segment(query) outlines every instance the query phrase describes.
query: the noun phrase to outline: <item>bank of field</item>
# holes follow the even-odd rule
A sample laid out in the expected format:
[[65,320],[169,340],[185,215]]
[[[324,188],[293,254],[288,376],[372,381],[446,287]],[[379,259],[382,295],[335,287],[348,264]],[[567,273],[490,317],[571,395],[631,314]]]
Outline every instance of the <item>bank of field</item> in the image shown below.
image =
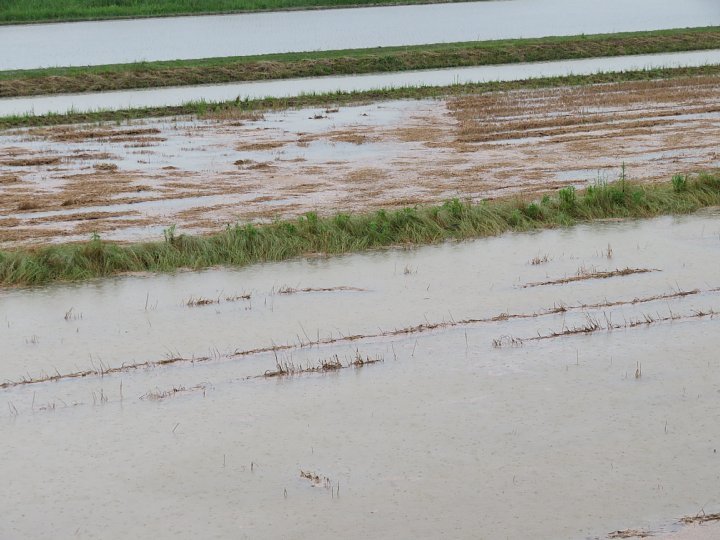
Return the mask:
[[34,115],[30,114],[0,117],[0,130],[25,127],[61,125],[105,121],[120,122],[136,119],[170,117],[184,115],[196,115],[202,118],[230,118],[238,114],[250,111],[262,111],[285,110],[302,107],[330,107],[400,99],[431,99],[456,96],[471,95],[527,89],[536,89],[640,81],[651,81],[720,74],[720,64],[699,67],[681,68],[668,68],[557,77],[534,78],[525,80],[459,84],[443,86],[400,87],[365,91],[306,94],[288,98],[272,98],[236,100],[221,102],[191,102],[178,106],[151,107],[87,112],[71,112],[59,114]]
[[131,18],[240,12],[362,6],[369,5],[389,5],[439,3],[444,0],[262,0],[204,0],[200,2],[196,0],[60,0],[3,0],[0,4],[0,24],[52,21],[66,21],[123,18]]
[[73,68],[57,68],[0,72],[0,97],[9,97],[64,93],[74,93],[261,80],[357,74],[547,61],[628,55],[679,52],[720,48],[720,27],[701,28],[580,36],[424,45],[420,46],[278,54],[255,56],[141,63]]
[[473,204],[454,199],[440,205],[358,214],[340,214],[324,218],[312,212],[295,220],[286,220],[263,225],[235,225],[218,234],[206,236],[178,235],[172,227],[165,231],[163,241],[128,245],[105,242],[98,236],[86,243],[52,246],[35,249],[0,252],[0,283],[7,285],[45,283],[55,281],[82,280],[130,272],[166,272],[183,268],[200,269],[220,265],[240,266],[265,261],[277,261],[309,254],[337,254],[402,245],[426,244],[500,234],[509,231],[522,231],[571,225],[580,221],[614,218],[637,218],[690,212],[706,207],[720,205],[720,175],[703,174],[693,179],[677,174],[670,183],[645,185],[622,182],[592,186],[579,193],[570,187],[531,202],[510,198]]

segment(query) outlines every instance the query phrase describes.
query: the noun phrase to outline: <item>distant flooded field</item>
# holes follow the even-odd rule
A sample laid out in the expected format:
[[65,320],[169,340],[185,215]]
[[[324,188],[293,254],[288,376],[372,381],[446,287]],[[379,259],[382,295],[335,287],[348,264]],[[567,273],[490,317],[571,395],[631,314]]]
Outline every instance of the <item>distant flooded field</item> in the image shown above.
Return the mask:
[[720,25],[720,4],[712,0],[636,0],[632,1],[612,0],[600,3],[589,0],[511,0],[405,6],[207,16],[10,26],[0,28],[0,70],[29,69],[43,67],[96,65],[144,61],[250,55],[282,52],[327,50],[561,35],[573,35]]
[[293,97],[313,93],[356,92],[418,86],[449,86],[455,84],[480,83],[498,81],[514,81],[550,77],[560,77],[574,75],[589,75],[602,72],[647,70],[664,68],[697,67],[720,63],[720,49],[688,52],[558,61],[395,72],[359,75],[314,77],[265,81],[118,91],[0,99],[0,116],[25,115],[41,115],[59,113],[151,107],[176,106],[196,101],[217,102],[234,100]]

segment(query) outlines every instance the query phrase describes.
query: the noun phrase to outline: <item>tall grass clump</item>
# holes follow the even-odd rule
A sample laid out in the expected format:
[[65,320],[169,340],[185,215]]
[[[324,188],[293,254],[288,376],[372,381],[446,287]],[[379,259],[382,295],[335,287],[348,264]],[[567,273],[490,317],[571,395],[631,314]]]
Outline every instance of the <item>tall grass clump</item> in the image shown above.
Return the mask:
[[673,190],[677,193],[685,191],[687,188],[687,176],[681,175],[673,175],[672,182]]
[[89,242],[0,251],[0,283],[6,285],[31,285],[59,281],[81,280],[129,272],[167,272],[182,268],[199,269],[219,265],[241,266],[257,262],[281,260],[314,253],[335,254],[382,248],[397,245],[426,244],[500,234],[509,231],[522,231],[571,225],[577,222],[608,218],[639,218],[691,212],[704,207],[720,205],[720,174],[702,174],[692,178],[686,176],[661,184],[639,184],[626,181],[593,185],[580,192],[569,187],[531,202],[515,198],[475,203],[453,199],[440,205],[416,207],[357,214],[342,213],[326,218],[312,212],[293,220],[284,220],[262,225],[240,224],[229,226],[222,232],[207,236],[180,235],[173,226],[166,230],[162,241],[130,244],[107,242],[95,235]]

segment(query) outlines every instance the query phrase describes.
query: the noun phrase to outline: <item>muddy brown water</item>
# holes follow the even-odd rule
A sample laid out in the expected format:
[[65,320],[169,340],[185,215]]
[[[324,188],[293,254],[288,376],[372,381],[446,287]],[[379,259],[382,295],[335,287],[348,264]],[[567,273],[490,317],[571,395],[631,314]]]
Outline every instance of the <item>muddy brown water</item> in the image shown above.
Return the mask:
[[626,177],[640,181],[666,181],[674,174],[695,173],[720,167],[717,141],[720,136],[720,87],[717,76],[673,80],[488,94],[432,101],[398,101],[332,109],[314,108],[268,113],[261,117],[207,119],[183,118],[116,124],[66,126],[7,131],[0,138],[0,246],[6,247],[88,239],[95,231],[105,239],[125,241],[162,239],[163,229],[175,224],[181,233],[212,233],[239,221],[264,221],[317,211],[323,214],[438,203],[453,197],[477,199],[522,193],[535,195],[570,185],[582,187],[592,183],[617,180],[624,164]]
[[325,50],[559,35],[604,33],[715,25],[720,24],[720,6],[713,0],[685,0],[681,3],[670,0],[609,0],[601,4],[588,0],[512,0],[451,4],[378,7],[172,18],[125,20],[35,25],[6,26],[0,29],[0,70],[124,63],[128,62],[251,55],[279,52]]
[[[322,538],[356,537],[604,539],[609,532],[628,528],[687,534],[676,522],[682,516],[718,511],[720,366],[717,354],[719,317],[697,315],[720,310],[720,214],[715,209],[690,216],[597,224],[419,248],[162,276],[131,276],[82,284],[0,292],[0,378],[9,380],[181,356],[190,361],[82,378],[0,389],[5,407],[0,415],[3,457],[0,472],[5,483],[0,530],[1,538],[113,537]],[[226,353],[274,345],[293,345],[276,353],[279,361],[308,366],[337,355],[345,363],[358,354],[385,359],[381,363],[331,372],[267,378],[261,376],[277,367],[273,352],[235,356]],[[493,340],[502,336],[525,338],[578,327],[592,318],[621,325],[647,317],[675,319],[634,327],[526,342],[522,346],[494,348]],[[648,267],[659,271],[531,288],[522,285],[586,272]],[[376,334],[441,321],[449,324],[436,330],[307,346],[315,338]],[[533,313],[564,304],[568,311],[530,318],[459,324],[462,319]],[[280,294],[285,289],[327,289],[339,285],[345,290]],[[189,298],[221,298],[218,303],[188,307]],[[322,478],[318,486],[301,476],[302,471]],[[250,294],[250,300],[225,299]]]

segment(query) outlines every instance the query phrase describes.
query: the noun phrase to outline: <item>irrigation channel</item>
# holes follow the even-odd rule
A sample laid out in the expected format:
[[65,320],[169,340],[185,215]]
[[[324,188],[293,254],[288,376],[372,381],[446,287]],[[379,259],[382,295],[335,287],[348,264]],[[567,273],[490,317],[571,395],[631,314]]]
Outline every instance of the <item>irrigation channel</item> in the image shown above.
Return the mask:
[[632,0],[611,0],[600,3],[590,0],[510,0],[451,4],[298,11],[231,15],[7,26],[0,28],[0,70],[63,66],[97,65],[128,62],[251,55],[281,52],[327,50],[560,35],[590,34],[703,26],[720,25],[720,5],[714,0]]
[[269,97],[294,97],[302,94],[363,91],[418,86],[440,86],[497,81],[513,81],[537,78],[591,74],[602,72],[713,65],[720,63],[720,49],[688,52],[599,58],[457,68],[395,72],[365,75],[333,76],[222,84],[161,88],[153,89],[0,99],[0,116],[93,111],[179,105],[196,101],[216,102],[236,99],[259,99]]
[[[720,304],[720,213],[712,210],[689,216],[603,223],[434,246],[172,275],[129,276],[81,284],[0,291],[0,331],[3,458],[0,471],[5,483],[0,538],[34,538],[126,536],[272,538],[280,536],[334,538],[351,528],[358,537],[605,538],[609,532],[630,527],[658,532],[677,530],[679,517],[720,510],[717,467],[720,427],[717,421],[720,363],[717,353]],[[88,504],[113,511],[88,512]]]

